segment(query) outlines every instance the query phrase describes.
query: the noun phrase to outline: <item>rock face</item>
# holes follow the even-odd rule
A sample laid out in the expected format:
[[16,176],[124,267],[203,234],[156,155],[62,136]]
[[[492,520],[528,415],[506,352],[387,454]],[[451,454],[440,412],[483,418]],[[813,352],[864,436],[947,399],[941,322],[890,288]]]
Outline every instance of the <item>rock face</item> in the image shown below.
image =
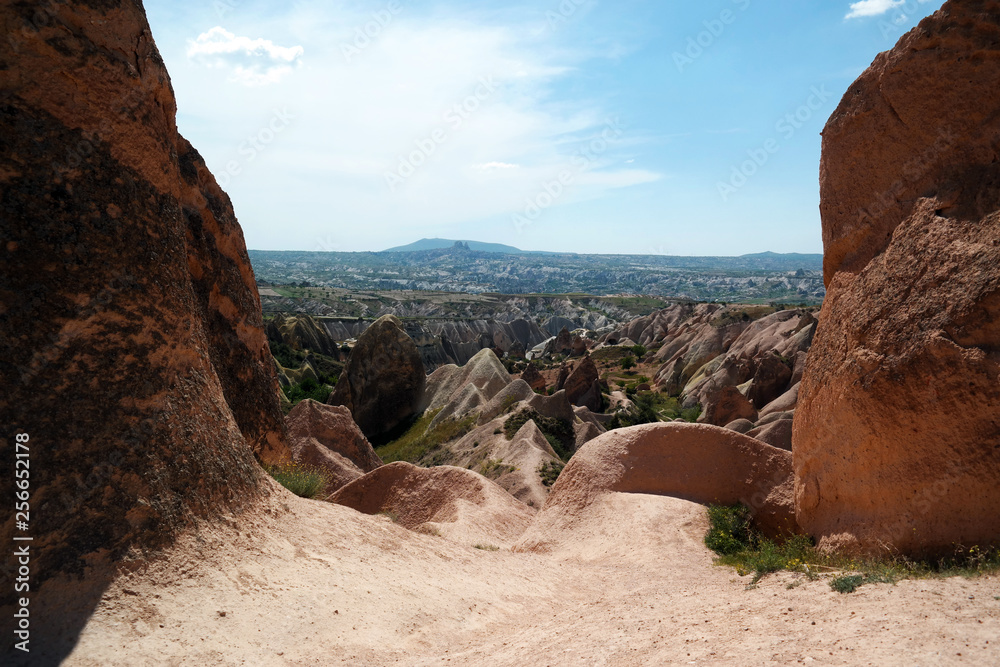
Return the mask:
[[726,386],[706,397],[704,411],[697,421],[701,423],[723,426],[742,419],[753,421],[757,419],[757,412],[752,404],[736,387]]
[[327,404],[347,406],[364,435],[371,438],[389,431],[406,419],[419,411],[426,379],[420,353],[412,339],[405,333],[399,320],[393,316],[384,316],[371,325],[360,337]]
[[573,524],[586,508],[607,493],[635,493],[671,496],[705,504],[744,504],[753,510],[755,524],[769,535],[780,536],[798,532],[794,519],[792,463],[791,454],[732,431],[713,426],[676,423],[661,423],[637,426],[608,432],[585,444],[569,462],[553,487],[545,505],[514,550],[547,552]]
[[[241,231],[231,205],[195,149],[176,132],[174,95],[140,3],[55,3],[44,8],[28,3],[5,3],[0,9],[4,38],[0,44],[0,204],[4,240],[0,250],[0,307],[4,334],[0,339],[0,417],[10,430],[1,449],[5,461],[14,461],[14,430],[30,435],[32,519],[32,592],[51,578],[77,575],[136,550],[161,546],[193,519],[240,511],[268,488],[253,453],[268,462],[288,456],[273,364],[268,351],[257,290]],[[10,544],[15,518],[9,514],[0,534]],[[0,481],[5,497],[13,496],[13,474]]]
[[574,405],[585,406],[595,412],[600,411],[601,397],[599,382],[599,372],[593,360],[588,356],[581,360],[569,375],[562,387],[566,392],[568,400]]
[[548,387],[545,379],[533,364],[529,363],[521,375],[521,379],[525,381],[534,390],[538,390],[543,391]]
[[1000,95],[1000,1],[950,1],[876,60],[850,89],[824,129],[821,188],[827,298],[801,387],[794,425],[797,516],[802,527],[819,539],[821,545],[870,552],[887,548],[914,555],[950,552],[955,546],[1000,542],[1000,309]]
[[331,478],[324,491],[324,495],[330,494],[361,476],[381,466],[382,462],[367,439],[353,420],[350,412],[346,407],[325,405],[306,398],[292,409],[285,419],[290,450],[295,461],[322,468]]

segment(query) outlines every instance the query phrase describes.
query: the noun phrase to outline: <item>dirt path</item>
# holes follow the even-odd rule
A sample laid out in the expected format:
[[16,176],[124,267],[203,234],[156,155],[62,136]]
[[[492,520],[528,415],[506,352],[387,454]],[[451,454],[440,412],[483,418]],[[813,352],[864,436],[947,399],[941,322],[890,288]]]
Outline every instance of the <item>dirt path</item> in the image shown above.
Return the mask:
[[701,541],[706,525],[703,507],[671,498],[612,493],[600,499],[557,551],[546,555],[483,550],[403,529],[384,517],[369,517],[341,507],[295,498],[282,491],[249,530],[209,528],[182,540],[164,559],[110,587],[65,665],[166,665],[645,665],[669,664],[1000,665],[1000,579],[906,581],[896,585],[868,585],[849,595],[834,593],[824,581],[797,583],[798,575],[772,575],[751,592],[731,569],[715,567]]

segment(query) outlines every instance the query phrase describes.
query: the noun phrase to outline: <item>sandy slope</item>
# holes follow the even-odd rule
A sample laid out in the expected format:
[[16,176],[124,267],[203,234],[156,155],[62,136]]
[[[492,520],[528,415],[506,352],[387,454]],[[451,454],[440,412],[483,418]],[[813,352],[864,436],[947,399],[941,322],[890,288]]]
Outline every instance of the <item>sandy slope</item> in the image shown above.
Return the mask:
[[596,501],[574,527],[575,536],[547,555],[486,551],[405,530],[384,517],[369,517],[343,507],[295,498],[280,490],[250,530],[207,528],[187,538],[160,561],[112,585],[64,665],[183,665],[470,664],[481,665],[784,664],[794,663],[900,665],[1000,665],[1000,579],[921,581],[864,587],[852,595],[837,595],[822,580],[787,589],[797,575],[772,576],[751,592],[731,569],[715,567],[700,540],[706,527],[703,507],[671,498],[631,494],[609,494]]

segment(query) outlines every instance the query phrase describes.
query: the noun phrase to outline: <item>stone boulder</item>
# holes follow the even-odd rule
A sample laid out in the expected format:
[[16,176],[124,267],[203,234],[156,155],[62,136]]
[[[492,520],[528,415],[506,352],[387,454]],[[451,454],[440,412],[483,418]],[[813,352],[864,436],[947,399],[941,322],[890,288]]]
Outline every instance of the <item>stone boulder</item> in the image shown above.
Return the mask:
[[327,401],[329,405],[343,405],[349,409],[355,421],[365,435],[370,438],[386,433],[408,418],[418,413],[423,396],[426,378],[421,356],[414,342],[404,331],[400,320],[388,314],[378,319],[359,338],[333,392]]
[[322,495],[327,495],[383,464],[367,439],[353,420],[350,412],[345,406],[329,406],[307,399],[297,404],[285,418],[288,434],[288,441],[293,460],[323,469],[329,475],[329,481]]
[[868,553],[886,551],[914,555],[948,554],[960,545],[1000,543],[1000,271],[1000,163],[997,140],[1000,129],[1000,1],[949,1],[885,53],[852,85],[824,129],[821,174],[821,206],[828,292],[802,383],[794,423],[797,516],[802,526],[824,546]]
[[670,496],[704,504],[743,504],[752,509],[755,524],[769,536],[780,537],[799,532],[794,517],[792,454],[735,432],[714,426],[679,423],[657,423],[610,431],[585,444],[572,458],[556,482],[541,512],[515,547],[517,551],[547,552],[568,535],[572,538],[573,526],[587,507],[608,493],[632,493]]
[[[14,498],[14,444],[17,433],[27,435],[31,461],[31,616],[33,664],[60,664],[100,596],[103,579],[126,556],[134,567],[146,552],[167,547],[177,533],[202,520],[217,521],[224,515],[238,518],[274,488],[254,458],[272,462],[288,457],[275,370],[267,344],[258,292],[241,230],[228,196],[222,191],[197,151],[177,131],[172,87],[140,3],[59,2],[50,4],[4,3],[0,8],[0,92],[0,221],[0,309],[3,331],[0,341],[0,417],[4,426],[2,496]],[[15,531],[13,511],[7,511],[0,535],[9,546]],[[12,584],[0,594],[0,607],[13,598]]]

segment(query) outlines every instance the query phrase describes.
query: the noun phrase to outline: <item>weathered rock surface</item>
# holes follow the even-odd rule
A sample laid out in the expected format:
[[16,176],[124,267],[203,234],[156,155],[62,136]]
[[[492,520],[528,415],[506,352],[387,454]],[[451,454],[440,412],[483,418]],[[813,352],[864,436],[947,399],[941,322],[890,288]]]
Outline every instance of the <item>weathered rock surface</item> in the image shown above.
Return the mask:
[[698,423],[710,424],[718,426],[724,426],[732,422],[742,419],[753,421],[757,419],[757,412],[750,401],[734,386],[726,386],[707,396],[704,406],[704,411],[698,418]]
[[426,379],[425,391],[420,403],[420,410],[441,410],[435,418],[436,423],[449,418],[460,418],[485,405],[500,391],[511,383],[512,379],[506,369],[493,351],[488,349],[478,353],[464,366],[447,365],[439,368]]
[[329,406],[307,399],[297,404],[285,418],[288,434],[288,440],[293,460],[323,469],[329,476],[330,480],[322,495],[328,495],[354,480],[382,465],[382,461],[375,452],[370,443],[353,420],[350,412],[345,406]]
[[522,534],[535,514],[534,510],[519,502],[495,484],[473,471],[449,466],[422,468],[403,462],[396,462],[381,467],[341,489],[331,497],[331,501],[370,515],[385,513],[406,528],[434,534],[470,545],[486,543],[495,546],[507,546]]
[[574,405],[585,406],[595,412],[599,411],[601,406],[601,399],[599,381],[599,372],[593,360],[589,356],[582,359],[568,376],[562,387],[566,392],[568,400]]
[[525,381],[533,390],[538,390],[543,391],[548,387],[545,379],[534,365],[529,363],[521,375],[521,379]]
[[671,496],[706,504],[745,504],[754,511],[754,522],[767,534],[777,536],[798,532],[794,517],[792,463],[791,454],[729,430],[707,425],[672,423],[661,423],[637,426],[608,432],[584,445],[569,462],[552,489],[546,504],[514,550],[546,552],[572,530],[574,523],[587,507],[605,494],[622,492]]
[[344,405],[350,410],[355,421],[367,437],[371,438],[389,431],[409,417],[418,413],[423,396],[426,378],[420,354],[413,340],[405,333],[399,320],[391,315],[380,318],[359,338],[333,392],[327,402],[331,405]]
[[746,435],[766,443],[774,447],[792,452],[792,437],[793,421],[790,419],[779,419],[764,425],[759,426],[746,433]]
[[849,90],[824,129],[821,187],[826,282],[829,290],[799,396],[794,427],[797,514],[800,524],[825,546],[868,552],[886,549],[911,554],[951,552],[956,546],[1000,542],[1000,296],[1000,95],[1000,2],[968,0],[948,2],[874,62]]
[[[196,518],[212,519],[242,511],[269,488],[253,455],[269,461],[288,456],[273,364],[268,351],[254,277],[233,208],[195,149],[176,132],[174,95],[140,3],[51,3],[3,3],[0,12],[0,218],[4,234],[0,254],[0,383],[0,419],[7,429],[0,451],[11,472],[0,481],[4,497],[13,498],[15,433],[27,434],[31,457],[32,649],[43,647],[57,630],[71,633],[80,617],[57,613],[58,620],[45,618],[46,600],[72,589],[73,604],[88,604],[82,586],[99,586],[101,569],[128,554],[139,559],[146,549],[162,547]],[[0,534],[8,545],[15,528],[13,512],[7,512]],[[0,592],[0,606],[9,600],[13,585]],[[85,583],[59,584],[88,572]]]

